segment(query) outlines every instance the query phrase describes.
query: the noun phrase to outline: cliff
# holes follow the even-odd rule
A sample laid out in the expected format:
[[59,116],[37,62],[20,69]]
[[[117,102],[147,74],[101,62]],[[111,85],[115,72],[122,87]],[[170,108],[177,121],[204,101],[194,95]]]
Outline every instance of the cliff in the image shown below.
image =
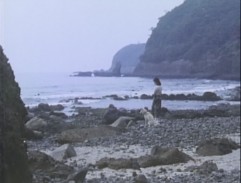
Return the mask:
[[134,72],[135,75],[146,76],[150,76],[157,75],[165,77],[173,77],[177,78],[184,77],[190,77],[226,79],[240,79],[240,0],[186,0],[183,4],[176,8],[159,19],[157,26],[153,30],[151,35],[146,44],[146,47],[143,55],[141,56],[140,61]]
[[84,77],[82,76],[88,77],[93,76],[110,77],[114,77],[112,76],[118,77],[123,75],[128,76],[132,76],[133,74],[133,72],[140,61],[140,56],[144,53],[145,45],[146,44],[131,44],[122,48],[114,55],[110,69],[106,70],[101,70],[82,72],[76,72],[71,76],[79,76]]
[[8,61],[7,57],[4,55],[2,47],[0,45],[0,182],[5,183],[30,183],[32,179],[30,172],[28,168],[27,159],[26,149],[24,147],[22,136],[23,135],[24,121],[27,113],[23,103],[20,97],[20,89],[18,85],[15,81],[14,74]]
[[119,69],[120,74],[132,74],[137,65],[140,61],[140,56],[144,53],[145,45],[146,44],[130,44],[132,45],[128,45],[122,48],[115,54],[113,58],[111,67],[108,71],[116,73]]

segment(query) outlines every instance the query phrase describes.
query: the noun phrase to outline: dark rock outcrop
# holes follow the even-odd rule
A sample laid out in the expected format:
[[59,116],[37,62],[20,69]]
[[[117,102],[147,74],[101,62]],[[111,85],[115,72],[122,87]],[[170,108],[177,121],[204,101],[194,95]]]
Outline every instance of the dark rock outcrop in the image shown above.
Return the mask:
[[103,124],[111,124],[118,119],[121,115],[121,113],[114,105],[110,104],[108,108],[104,114],[103,117]]
[[[68,176],[74,173],[74,169],[73,168],[53,159],[53,158],[46,154],[39,151],[30,151],[29,154],[29,165],[32,171],[36,173],[35,176],[35,182],[43,182],[47,181],[44,179],[48,179],[47,183],[48,182],[50,182],[50,180],[60,179],[61,180],[65,180],[69,177]],[[61,182],[63,181],[58,181]]]
[[0,45],[0,182],[5,183],[29,183],[32,181],[32,177],[28,167],[26,150],[23,143],[24,123],[27,113],[23,103],[20,97],[20,89],[18,85],[15,81],[14,73],[13,72],[6,56],[4,55],[2,47]]
[[[184,95],[186,94],[169,94],[171,95],[166,94],[162,94],[162,100],[189,100],[206,101],[218,101],[222,99],[221,97],[216,94],[217,93],[206,91],[208,92],[204,92],[202,95],[190,94]],[[143,94],[140,97],[140,99],[146,100],[154,98],[151,95]]]

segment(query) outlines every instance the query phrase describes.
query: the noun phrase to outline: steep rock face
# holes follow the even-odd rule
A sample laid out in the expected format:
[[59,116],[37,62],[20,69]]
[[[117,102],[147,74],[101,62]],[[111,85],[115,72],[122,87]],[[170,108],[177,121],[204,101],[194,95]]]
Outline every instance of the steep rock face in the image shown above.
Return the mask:
[[0,183],[30,183],[32,180],[31,175],[28,168],[26,151],[23,143],[22,136],[24,125],[24,120],[26,116],[26,110],[22,101],[20,98],[20,89],[18,85],[15,81],[14,75],[8,60],[4,54],[1,45],[0,48]]
[[137,65],[140,61],[140,56],[144,53],[145,45],[146,44],[132,44],[127,46],[126,46],[121,49],[115,54],[113,58],[111,68],[108,70],[111,72],[116,72],[116,70],[120,69],[120,74],[132,74]]
[[146,45],[145,51],[134,73],[138,75],[157,75],[171,77],[199,77],[240,79],[240,0],[186,0],[183,4],[176,8],[159,19],[158,23],[147,42]]

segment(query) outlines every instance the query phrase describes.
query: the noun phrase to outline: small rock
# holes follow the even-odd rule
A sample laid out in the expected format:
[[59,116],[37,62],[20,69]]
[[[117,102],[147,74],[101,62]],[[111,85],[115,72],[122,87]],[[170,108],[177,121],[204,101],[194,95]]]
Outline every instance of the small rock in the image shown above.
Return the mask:
[[64,159],[76,156],[76,152],[73,146],[69,144],[65,144],[57,148],[52,152],[51,152],[50,156],[52,156],[55,160],[59,161],[63,161]]
[[197,168],[196,172],[200,174],[207,175],[211,174],[213,172],[218,171],[218,169],[217,164],[212,162],[213,161],[205,161],[203,164],[198,167]]
[[146,177],[144,176],[146,175],[141,174],[139,175],[136,177],[135,176],[134,183],[148,183],[148,181]]
[[126,116],[122,116],[118,118],[115,122],[110,125],[110,126],[120,128],[126,128],[130,121],[134,119],[131,117]]
[[83,183],[87,174],[88,170],[89,169],[85,168],[83,169],[82,169],[73,174],[69,176],[67,180],[69,181],[74,180],[75,182],[76,183]]

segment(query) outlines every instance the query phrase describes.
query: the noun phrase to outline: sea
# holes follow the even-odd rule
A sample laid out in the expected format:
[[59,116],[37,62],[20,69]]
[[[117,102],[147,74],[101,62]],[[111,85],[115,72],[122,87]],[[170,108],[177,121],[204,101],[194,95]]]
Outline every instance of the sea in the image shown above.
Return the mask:
[[[104,96],[113,95],[117,95],[121,97],[127,96],[131,97],[140,96],[143,94],[151,95],[153,92],[155,87],[152,78],[130,77],[75,77],[71,76],[71,73],[19,73],[15,75],[15,79],[18,83],[21,89],[21,97],[26,106],[33,107],[41,103],[47,103],[51,105],[60,104],[64,105],[69,112],[70,112],[73,106],[78,107],[107,108],[111,103],[118,108],[135,109],[139,109],[144,107],[151,108],[152,100],[130,99],[121,101],[108,98],[104,98]],[[212,105],[216,105],[222,103],[240,104],[240,101],[232,102],[228,100],[230,94],[230,91],[236,87],[240,87],[240,81],[224,80],[219,80],[199,79],[195,78],[191,79],[160,79],[162,83],[163,93],[168,94],[194,94],[201,95],[206,91],[214,92],[223,98],[223,100],[215,102],[207,101],[179,101],[163,100],[162,105],[170,110],[183,109],[205,109]],[[74,98],[78,98],[78,103],[74,102]]]

